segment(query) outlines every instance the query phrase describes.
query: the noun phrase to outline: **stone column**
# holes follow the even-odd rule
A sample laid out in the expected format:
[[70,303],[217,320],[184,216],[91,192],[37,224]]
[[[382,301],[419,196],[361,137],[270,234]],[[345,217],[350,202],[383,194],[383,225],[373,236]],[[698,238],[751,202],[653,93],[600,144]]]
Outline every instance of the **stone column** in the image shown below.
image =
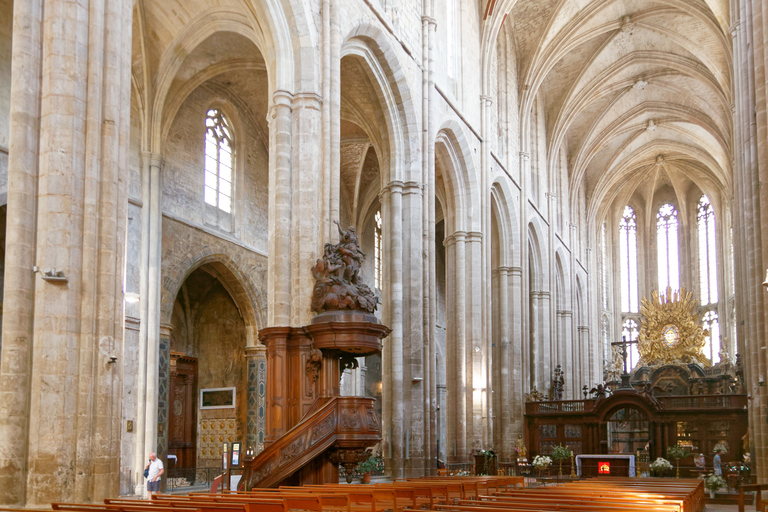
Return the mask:
[[[162,263],[161,259],[162,243],[162,188],[161,175],[164,162],[162,156],[154,153],[143,155],[148,164],[149,196],[150,203],[141,208],[148,211],[148,243],[146,259],[147,290],[146,329],[146,354],[145,395],[141,402],[144,406],[144,423],[138,427],[144,429],[144,441],[140,454],[137,450],[136,466],[143,474],[144,462],[150,452],[156,452],[160,458],[158,442],[162,440],[158,436],[160,393],[161,329],[160,320]],[[141,494],[146,496],[146,487],[140,479],[137,485],[142,487]],[[167,381],[165,385],[167,394]]]
[[497,345],[498,360],[494,362],[500,374],[498,386],[494,386],[494,390],[499,396],[496,412],[498,416],[498,426],[494,429],[495,435],[494,445],[499,451],[500,459],[506,461],[511,460],[516,437],[514,433],[512,419],[515,414],[515,407],[512,399],[513,381],[516,388],[522,384],[519,380],[511,380],[514,360],[510,346],[510,332],[512,311],[509,303],[510,281],[510,269],[506,267],[498,267],[494,272],[494,278],[496,282],[497,298],[494,310],[498,327],[498,337],[494,341]]
[[[129,129],[131,1],[70,3],[60,0],[21,2],[15,8],[8,219],[8,247],[19,245],[6,254],[6,309],[0,385],[4,410],[0,446],[0,478],[5,484],[0,494],[1,503],[25,506],[61,501],[98,501],[119,492],[120,414],[120,362],[110,362],[121,344],[123,327],[121,295],[125,222],[125,183],[118,177],[126,165]],[[33,265],[42,270],[32,275]]]
[[511,317],[510,322],[510,342],[511,346],[510,357],[507,364],[510,372],[510,381],[513,385],[510,396],[510,411],[514,436],[510,442],[514,443],[517,435],[523,433],[524,397],[530,378],[528,371],[524,366],[525,359],[523,355],[524,341],[522,317],[523,319],[523,284],[521,267],[509,267],[509,288],[508,295],[510,299],[509,313]]
[[289,326],[291,318],[291,249],[291,162],[292,128],[291,93],[279,90],[274,93],[268,118],[269,124],[269,190],[269,253],[268,264],[269,268],[268,291],[268,326]]
[[0,358],[0,504],[22,506],[26,503],[26,482],[29,427],[29,389],[32,358],[36,274],[31,270],[36,263],[35,230],[31,221],[35,219],[37,204],[38,159],[41,85],[39,78],[42,59],[42,0],[31,0],[14,4],[14,11],[8,168],[8,192],[2,336],[2,352]]
[[383,323],[391,328],[392,332],[383,344],[382,356],[383,394],[382,398],[383,434],[384,455],[390,468],[392,478],[401,478],[404,474],[405,427],[404,422],[404,375],[403,303],[403,182],[392,181],[382,190],[383,244],[384,253],[390,256],[383,266],[383,280],[384,286],[382,315]]
[[448,396],[447,421],[448,441],[447,448],[449,462],[468,462],[467,444],[472,423],[473,406],[471,388],[471,384],[467,384],[471,377],[468,373],[471,347],[467,342],[466,269],[465,257],[466,245],[466,233],[458,231],[443,239],[446,250],[447,289],[448,319],[446,344],[447,348],[446,373],[453,377],[448,379]]
[[[590,369],[592,366],[592,361],[587,358],[584,353],[585,347],[590,347],[589,356],[592,357],[594,353],[589,339],[590,335],[590,330],[589,326],[578,326],[578,342],[574,344],[581,355],[579,366],[574,366],[574,371],[578,371],[582,380],[591,379],[585,383],[589,386],[593,385],[590,373]],[[579,390],[577,385],[573,391],[574,399],[579,399]]]
[[476,450],[488,447],[487,431],[488,405],[487,395],[489,388],[485,371],[485,361],[488,356],[483,338],[483,298],[484,292],[483,279],[482,232],[471,232],[466,234],[466,286],[469,293],[467,299],[467,306],[464,313],[469,320],[467,338],[468,357],[467,364],[467,381],[472,388],[468,391],[471,407],[468,417],[468,423],[471,427],[468,440],[471,444],[472,454]]

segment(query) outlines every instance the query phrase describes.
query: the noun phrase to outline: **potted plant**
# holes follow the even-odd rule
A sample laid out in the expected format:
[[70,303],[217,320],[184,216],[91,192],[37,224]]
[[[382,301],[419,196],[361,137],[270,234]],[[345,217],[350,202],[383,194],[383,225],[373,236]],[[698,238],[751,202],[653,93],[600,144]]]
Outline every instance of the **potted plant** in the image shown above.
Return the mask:
[[552,453],[552,459],[559,461],[559,471],[558,476],[562,476],[562,460],[570,458],[571,454],[570,450],[564,446],[558,445],[553,448]]
[[481,450],[483,449],[477,451],[476,464],[476,475],[494,475],[496,471],[495,457],[496,455],[493,450]]
[[659,457],[653,462],[648,466],[655,476],[662,476],[666,472],[672,470],[672,464],[667,460],[661,457]]
[[711,500],[714,499],[716,491],[726,483],[723,477],[710,473],[705,479],[705,486],[707,490],[709,490]]
[[676,462],[676,478],[679,478],[679,460],[687,457],[691,454],[690,450],[679,445],[673,445],[668,447],[667,451],[667,455],[670,459],[674,459]]
[[537,455],[532,462],[532,466],[539,471],[539,476],[541,476],[542,471],[546,470],[552,463],[552,459],[547,456]]
[[371,455],[368,459],[364,461],[359,464],[357,470],[361,475],[361,483],[366,484],[370,483],[371,473],[383,467],[383,461],[381,457],[377,455]]

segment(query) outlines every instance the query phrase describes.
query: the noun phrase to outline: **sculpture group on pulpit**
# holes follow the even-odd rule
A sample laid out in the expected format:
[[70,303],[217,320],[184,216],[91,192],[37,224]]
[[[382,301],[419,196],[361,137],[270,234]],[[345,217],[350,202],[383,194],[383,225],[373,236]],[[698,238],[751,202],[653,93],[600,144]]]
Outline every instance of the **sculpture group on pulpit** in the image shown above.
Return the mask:
[[376,310],[378,299],[370,288],[359,280],[359,273],[365,254],[360,250],[358,238],[354,227],[350,226],[347,231],[342,230],[338,222],[336,223],[340,239],[338,244],[325,243],[323,259],[318,259],[311,271],[316,280],[311,303],[311,309],[319,314],[326,311],[354,310],[372,313]]

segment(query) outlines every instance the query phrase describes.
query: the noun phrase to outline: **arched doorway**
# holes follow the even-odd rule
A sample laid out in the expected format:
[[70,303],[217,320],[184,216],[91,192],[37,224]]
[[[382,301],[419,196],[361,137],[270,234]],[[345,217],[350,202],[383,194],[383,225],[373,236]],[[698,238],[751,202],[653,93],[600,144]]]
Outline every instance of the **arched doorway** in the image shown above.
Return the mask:
[[169,385],[169,422],[168,455],[176,457],[175,469],[182,470],[192,468],[219,467],[221,443],[246,440],[248,376],[245,359],[246,339],[246,327],[240,309],[214,267],[207,263],[191,272],[182,285],[175,300],[171,322],[172,327],[170,348],[171,374]]
[[638,408],[627,405],[623,405],[608,416],[601,441],[607,448],[606,452],[612,454],[635,454],[641,451],[646,451],[646,447],[650,441],[650,422],[647,414]]

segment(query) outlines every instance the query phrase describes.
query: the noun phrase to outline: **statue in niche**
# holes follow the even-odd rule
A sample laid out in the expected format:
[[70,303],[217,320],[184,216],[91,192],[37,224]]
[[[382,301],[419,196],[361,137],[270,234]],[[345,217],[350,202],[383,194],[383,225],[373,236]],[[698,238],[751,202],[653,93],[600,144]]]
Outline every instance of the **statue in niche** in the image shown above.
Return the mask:
[[329,243],[325,244],[323,260],[318,259],[311,271],[316,280],[311,303],[311,309],[318,313],[342,310],[362,311],[371,314],[376,310],[378,299],[370,288],[359,280],[359,273],[365,254],[360,250],[355,228],[351,226],[347,231],[342,230],[338,222],[336,223],[340,239],[338,244],[333,245]]

